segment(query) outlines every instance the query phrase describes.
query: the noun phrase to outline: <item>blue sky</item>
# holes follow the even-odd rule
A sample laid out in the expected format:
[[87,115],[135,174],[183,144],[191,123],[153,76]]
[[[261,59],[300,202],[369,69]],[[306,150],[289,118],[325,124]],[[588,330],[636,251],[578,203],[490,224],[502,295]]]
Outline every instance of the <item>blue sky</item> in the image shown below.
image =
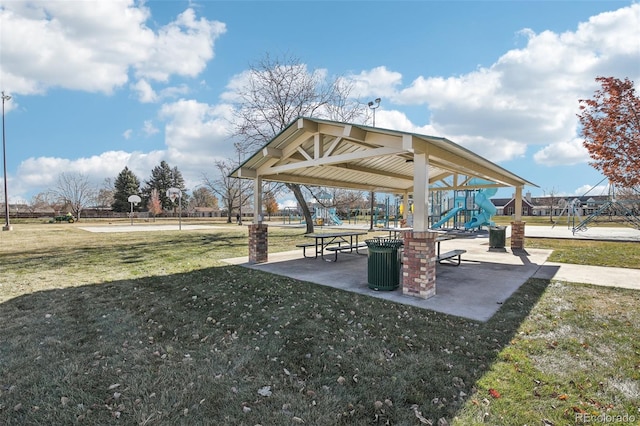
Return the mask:
[[0,88],[13,98],[5,104],[9,201],[29,200],[36,194],[53,187],[60,172],[82,173],[98,186],[128,166],[143,181],[162,159],[179,168],[192,190],[202,183],[202,175],[215,176],[214,160],[235,157],[228,126],[230,90],[243,82],[243,71],[266,54],[295,56],[311,70],[324,69],[329,76],[342,76],[354,82],[354,94],[361,102],[382,98],[375,126],[447,137],[540,186],[525,189],[535,196],[551,191],[568,195],[581,195],[602,180],[602,175],[590,167],[577,132],[578,99],[591,97],[596,89],[595,77],[603,75],[640,81],[640,4],[633,1],[258,1],[0,1]]

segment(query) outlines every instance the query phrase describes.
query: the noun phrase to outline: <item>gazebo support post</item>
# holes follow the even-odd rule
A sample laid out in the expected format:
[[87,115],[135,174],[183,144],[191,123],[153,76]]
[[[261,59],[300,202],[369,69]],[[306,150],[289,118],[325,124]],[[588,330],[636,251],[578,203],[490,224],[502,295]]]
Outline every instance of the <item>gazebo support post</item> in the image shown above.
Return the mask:
[[429,198],[429,165],[427,147],[420,144],[414,144],[414,138],[408,137],[403,139],[403,145],[414,150],[414,188],[413,199],[414,203],[413,224],[413,231],[404,232],[404,245],[402,271],[402,290],[404,294],[426,299],[436,295],[436,233],[428,230]]
[[403,294],[416,297],[427,299],[436,294],[436,252],[435,247],[437,234],[429,231],[406,231],[404,234],[404,243],[402,273],[403,277],[402,282],[402,288]]
[[254,216],[253,221],[249,226],[249,263],[264,263],[268,261],[268,226],[263,223],[262,206],[262,180],[259,176],[254,179]]
[[514,220],[511,224],[511,242],[510,246],[512,250],[520,250],[524,249],[525,245],[525,222],[522,221],[522,186],[515,187],[515,214]]

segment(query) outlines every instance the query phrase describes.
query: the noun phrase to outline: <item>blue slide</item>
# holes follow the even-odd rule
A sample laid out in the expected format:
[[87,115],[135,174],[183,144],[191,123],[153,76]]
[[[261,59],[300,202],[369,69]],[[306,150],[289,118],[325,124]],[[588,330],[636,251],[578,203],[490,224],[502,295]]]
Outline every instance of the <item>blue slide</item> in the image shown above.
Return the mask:
[[482,189],[477,192],[475,198],[475,203],[480,208],[480,212],[475,215],[469,222],[465,223],[465,230],[479,228],[484,225],[493,226],[494,222],[491,221],[491,217],[495,215],[497,211],[495,205],[491,202],[490,197],[494,196],[497,192],[497,188],[485,188],[487,189]]
[[332,221],[337,225],[342,225],[342,220],[340,220],[336,213],[336,208],[331,208],[329,211],[329,216]]
[[462,207],[456,207],[452,209],[446,214],[437,222],[431,226],[432,229],[436,229],[441,227],[441,226],[447,222],[456,215],[459,211],[463,209]]

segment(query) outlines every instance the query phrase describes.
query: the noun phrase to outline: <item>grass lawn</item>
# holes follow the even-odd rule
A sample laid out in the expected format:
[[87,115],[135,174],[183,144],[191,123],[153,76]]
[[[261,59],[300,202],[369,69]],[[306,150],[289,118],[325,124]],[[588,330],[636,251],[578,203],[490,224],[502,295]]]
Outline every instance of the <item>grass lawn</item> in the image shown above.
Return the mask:
[[[531,279],[518,290],[489,322],[481,323],[354,294],[223,263],[221,259],[247,255],[247,228],[133,233],[88,233],[77,228],[83,224],[14,224],[14,230],[0,235],[0,424],[17,424],[264,425],[438,424],[547,425],[594,424],[597,419],[627,419],[627,425],[640,420],[640,292]],[[301,229],[289,230],[269,228],[269,252],[288,250],[303,238]],[[609,247],[596,257],[607,264]]]

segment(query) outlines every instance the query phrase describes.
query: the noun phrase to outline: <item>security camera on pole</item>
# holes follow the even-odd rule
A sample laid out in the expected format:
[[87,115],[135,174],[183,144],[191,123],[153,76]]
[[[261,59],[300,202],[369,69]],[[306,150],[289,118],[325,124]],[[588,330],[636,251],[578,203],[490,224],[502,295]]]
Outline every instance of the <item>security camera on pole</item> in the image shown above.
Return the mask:
[[166,196],[170,198],[172,202],[174,202],[177,197],[179,201],[179,230],[181,230],[181,190],[177,188],[173,187],[172,187],[167,190]]
[[130,202],[131,206],[130,216],[131,220],[131,225],[133,225],[133,213],[134,205],[138,206],[137,205],[141,202],[141,197],[140,197],[137,195],[133,194],[128,197],[128,202]]

